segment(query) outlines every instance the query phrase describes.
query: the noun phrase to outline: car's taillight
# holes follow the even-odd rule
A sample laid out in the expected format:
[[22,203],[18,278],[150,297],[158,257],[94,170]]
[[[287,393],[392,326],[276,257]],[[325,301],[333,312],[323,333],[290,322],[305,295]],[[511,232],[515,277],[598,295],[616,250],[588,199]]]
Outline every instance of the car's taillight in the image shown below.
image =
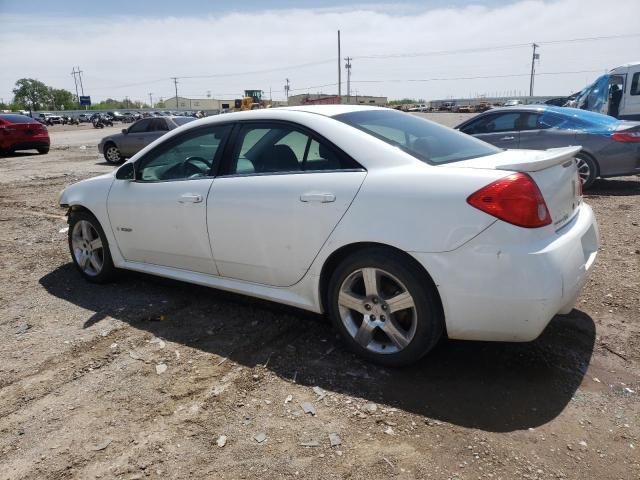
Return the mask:
[[475,192],[467,198],[467,202],[472,206],[482,211],[514,225],[527,228],[536,228],[551,224],[551,218],[543,197],[537,185],[529,175],[522,173],[515,173],[492,183]]
[[626,132],[616,132],[612,134],[612,139],[617,142],[634,143],[640,143],[640,131]]

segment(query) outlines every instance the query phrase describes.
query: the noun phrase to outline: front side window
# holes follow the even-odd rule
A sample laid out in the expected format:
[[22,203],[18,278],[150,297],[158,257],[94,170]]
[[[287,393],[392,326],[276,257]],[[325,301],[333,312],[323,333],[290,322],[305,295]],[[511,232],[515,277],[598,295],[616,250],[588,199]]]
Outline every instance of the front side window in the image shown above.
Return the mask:
[[259,125],[246,125],[241,128],[236,139],[236,147],[226,174],[255,174],[349,169],[360,168],[355,162],[337,152],[336,149],[292,126],[284,124],[269,125],[261,124]]
[[387,143],[399,148],[420,160],[432,164],[440,164],[464,160],[499,153],[500,149],[460,132],[413,115],[392,110],[382,109],[375,109],[348,113],[335,116],[334,118],[363,131]]
[[149,152],[139,163],[137,175],[137,180],[145,182],[156,182],[161,181],[195,179],[210,176],[212,167],[218,156],[218,152],[223,140],[230,131],[231,126],[218,126],[200,129],[186,133]]
[[129,128],[128,132],[131,133],[139,133],[146,132],[151,123],[152,119],[144,119],[135,123],[130,127]]

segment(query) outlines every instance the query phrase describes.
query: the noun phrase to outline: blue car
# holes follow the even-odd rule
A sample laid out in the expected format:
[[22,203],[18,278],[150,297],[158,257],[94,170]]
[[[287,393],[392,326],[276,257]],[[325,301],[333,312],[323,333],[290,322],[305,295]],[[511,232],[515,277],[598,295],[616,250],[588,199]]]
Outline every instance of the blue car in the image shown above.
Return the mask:
[[602,178],[640,174],[640,122],[623,121],[609,116],[579,109],[544,105],[521,105],[516,107],[493,109],[478,115],[457,126],[456,129],[501,148],[510,149],[529,149],[540,150],[558,147],[575,146],[582,146],[581,152],[577,155],[578,169],[584,188],[589,188],[597,177]]

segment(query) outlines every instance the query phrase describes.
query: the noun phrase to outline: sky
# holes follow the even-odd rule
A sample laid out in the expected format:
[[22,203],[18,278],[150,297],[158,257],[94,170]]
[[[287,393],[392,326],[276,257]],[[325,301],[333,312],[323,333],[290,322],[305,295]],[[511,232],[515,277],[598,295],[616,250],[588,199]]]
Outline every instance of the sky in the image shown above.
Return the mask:
[[[291,93],[337,93],[338,74],[337,29],[341,29],[342,57],[352,57],[351,95],[382,95],[394,99],[407,97],[426,100],[496,94],[511,96],[528,93],[533,41],[539,44],[540,61],[536,63],[535,95],[566,95],[579,90],[605,71],[627,62],[640,61],[640,26],[637,21],[637,0],[619,0],[606,9],[601,0],[450,1],[384,1],[362,0],[349,4],[343,0],[306,1],[282,0],[205,1],[133,0],[88,1],[0,0],[0,99],[10,100],[16,79],[36,78],[51,86],[75,91],[72,68],[81,67],[84,92],[95,102],[108,97],[141,100],[168,98],[176,94],[172,77],[178,77],[178,95],[195,98],[238,98],[244,89],[262,89],[274,99],[285,99],[284,84],[289,78]],[[343,95],[346,91],[345,61],[340,59]]]

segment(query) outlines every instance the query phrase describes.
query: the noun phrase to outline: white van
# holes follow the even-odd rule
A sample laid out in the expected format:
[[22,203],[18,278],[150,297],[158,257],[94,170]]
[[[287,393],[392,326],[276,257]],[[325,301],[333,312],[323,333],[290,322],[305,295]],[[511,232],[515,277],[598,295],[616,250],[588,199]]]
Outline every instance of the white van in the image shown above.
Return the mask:
[[620,119],[631,120],[640,120],[640,61],[623,65],[613,69],[608,73],[598,78],[594,83],[583,90],[575,100],[575,107],[613,116]]

